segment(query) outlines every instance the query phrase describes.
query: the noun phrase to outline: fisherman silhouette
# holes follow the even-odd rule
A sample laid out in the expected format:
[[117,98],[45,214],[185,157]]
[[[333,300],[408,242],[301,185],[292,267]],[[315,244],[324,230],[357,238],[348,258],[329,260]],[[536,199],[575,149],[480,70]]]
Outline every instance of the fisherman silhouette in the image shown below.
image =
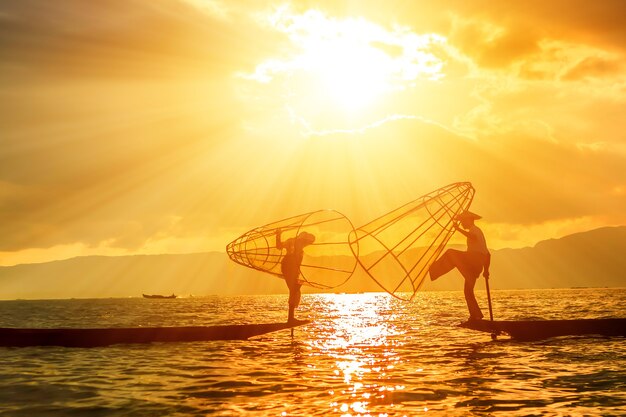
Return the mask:
[[278,250],[286,249],[286,253],[281,261],[281,271],[289,290],[289,307],[288,322],[296,322],[295,315],[295,310],[299,305],[301,297],[301,284],[298,279],[300,274],[300,269],[304,254],[304,248],[315,241],[315,235],[305,232],[301,232],[297,237],[289,239],[282,243],[281,236],[282,232],[280,228],[276,230],[276,246]]
[[469,211],[466,211],[456,216],[455,220],[460,223],[463,228],[459,227],[459,223],[454,223],[454,227],[465,236],[467,237],[467,249],[465,252],[453,249],[449,249],[435,262],[431,266],[429,270],[430,278],[433,281],[455,268],[457,268],[464,278],[465,282],[464,287],[464,293],[470,315],[469,320],[479,320],[483,318],[483,314],[478,304],[473,291],[476,282],[482,271],[485,279],[489,280],[490,254],[487,247],[485,238],[482,230],[473,223],[482,217]]

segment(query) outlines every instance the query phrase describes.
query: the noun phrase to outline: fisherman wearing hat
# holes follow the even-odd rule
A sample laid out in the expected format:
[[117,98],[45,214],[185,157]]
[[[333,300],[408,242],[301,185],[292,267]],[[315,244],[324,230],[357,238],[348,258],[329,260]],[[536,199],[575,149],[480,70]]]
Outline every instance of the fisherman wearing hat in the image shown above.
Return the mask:
[[[467,249],[465,252],[453,249],[449,249],[430,267],[429,272],[431,280],[435,280],[456,267],[465,279],[464,292],[465,297],[470,314],[470,320],[479,320],[483,318],[483,315],[473,292],[476,281],[482,271],[485,279],[489,279],[490,254],[487,247],[485,238],[482,230],[473,223],[482,217],[469,211],[466,211],[456,216],[455,220],[460,223],[454,223],[454,227],[467,238]],[[462,228],[458,225],[461,224]]]
[[282,242],[281,239],[282,232],[280,228],[276,232],[276,246],[278,250],[286,249],[287,253],[283,257],[281,261],[281,271],[289,290],[289,307],[288,322],[291,323],[297,321],[295,318],[295,310],[299,305],[301,297],[301,285],[298,280],[300,273],[300,269],[304,254],[304,247],[314,243],[316,237],[312,234],[307,232],[302,232],[295,237]]

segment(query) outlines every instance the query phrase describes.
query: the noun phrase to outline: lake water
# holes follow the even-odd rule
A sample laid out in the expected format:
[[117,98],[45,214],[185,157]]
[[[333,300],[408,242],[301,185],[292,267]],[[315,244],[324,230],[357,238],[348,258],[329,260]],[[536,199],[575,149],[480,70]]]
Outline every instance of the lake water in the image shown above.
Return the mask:
[[[573,337],[534,342],[514,342],[503,336],[493,342],[487,334],[455,327],[468,316],[462,292],[423,292],[412,303],[401,302],[385,294],[304,295],[298,317],[314,320],[310,325],[296,329],[292,338],[289,329],[244,341],[224,341],[116,346],[84,349],[52,347],[0,348],[0,416],[180,416],[203,415],[305,416],[312,415],[342,416],[589,415],[626,415],[626,338]],[[0,327],[104,327],[171,326],[277,322],[286,319],[286,296],[205,297],[170,300],[127,299],[0,301]],[[493,291],[495,319],[545,319],[626,317],[626,289],[570,289],[566,290]],[[480,306],[486,306],[485,294],[478,292]]]

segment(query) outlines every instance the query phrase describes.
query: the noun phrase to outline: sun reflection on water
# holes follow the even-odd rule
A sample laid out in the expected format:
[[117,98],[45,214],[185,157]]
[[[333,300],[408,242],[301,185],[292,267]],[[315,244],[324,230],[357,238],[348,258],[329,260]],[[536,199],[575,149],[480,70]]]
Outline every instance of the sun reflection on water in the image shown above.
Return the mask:
[[319,298],[321,304],[318,308],[323,308],[333,320],[324,324],[323,337],[311,341],[312,349],[333,360],[333,378],[341,378],[345,386],[342,391],[332,390],[328,392],[334,400],[330,402],[330,409],[344,416],[359,415],[369,415],[371,404],[392,404],[390,393],[405,387],[394,382],[391,373],[401,358],[398,351],[404,343],[402,336],[404,332],[396,326],[396,315],[392,297],[385,294],[351,294],[333,295],[329,294]]

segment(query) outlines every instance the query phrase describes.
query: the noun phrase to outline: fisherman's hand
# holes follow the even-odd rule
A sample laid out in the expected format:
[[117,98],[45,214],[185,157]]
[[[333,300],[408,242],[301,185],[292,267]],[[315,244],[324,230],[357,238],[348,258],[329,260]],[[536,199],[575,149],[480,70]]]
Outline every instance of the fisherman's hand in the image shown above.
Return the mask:
[[489,270],[485,270],[483,274],[483,276],[486,278],[484,279],[488,279],[490,278],[490,274]]

